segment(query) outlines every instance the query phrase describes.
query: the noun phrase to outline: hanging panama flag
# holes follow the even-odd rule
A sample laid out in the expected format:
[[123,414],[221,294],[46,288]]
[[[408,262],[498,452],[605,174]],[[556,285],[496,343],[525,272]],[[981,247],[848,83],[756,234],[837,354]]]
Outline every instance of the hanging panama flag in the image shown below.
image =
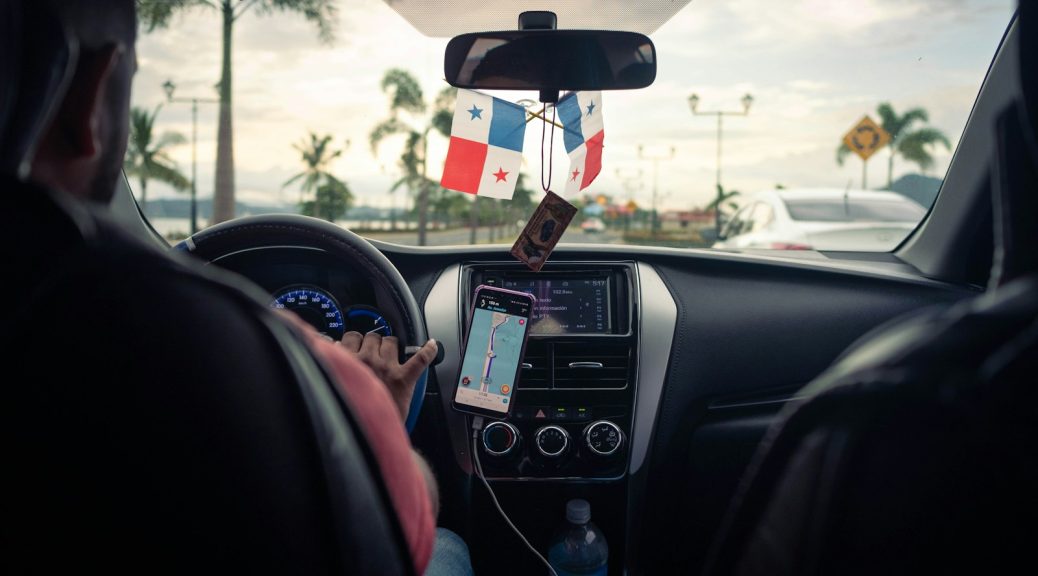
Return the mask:
[[588,187],[601,171],[604,136],[604,126],[602,117],[601,92],[569,92],[555,106],[564,129],[564,144],[571,161],[570,169],[567,175],[565,193],[568,197]]
[[452,124],[450,142],[441,182],[443,188],[500,199],[512,199],[522,159],[522,149],[526,126],[525,109],[518,105],[474,91],[458,89],[456,106]]

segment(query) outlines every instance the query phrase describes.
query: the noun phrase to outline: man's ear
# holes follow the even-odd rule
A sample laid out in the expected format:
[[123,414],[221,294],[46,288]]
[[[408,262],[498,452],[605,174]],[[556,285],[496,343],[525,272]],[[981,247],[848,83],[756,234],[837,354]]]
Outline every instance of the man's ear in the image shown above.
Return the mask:
[[101,121],[105,106],[105,96],[111,76],[115,71],[125,50],[122,44],[108,44],[97,50],[85,51],[81,53],[76,72],[67,92],[58,117],[59,124],[57,137],[61,139],[61,145],[72,158],[94,158],[100,154],[103,140]]

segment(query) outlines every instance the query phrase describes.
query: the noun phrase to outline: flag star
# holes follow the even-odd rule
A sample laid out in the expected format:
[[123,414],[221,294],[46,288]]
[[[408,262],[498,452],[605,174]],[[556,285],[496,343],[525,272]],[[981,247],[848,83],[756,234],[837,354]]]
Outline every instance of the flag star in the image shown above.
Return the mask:
[[478,118],[482,120],[481,114],[483,109],[478,108],[474,103],[471,109],[467,110],[471,115],[470,121]]
[[580,171],[576,169],[572,172],[571,181],[576,181],[577,176],[580,174]]
[[587,106],[587,111],[586,116],[591,116],[595,107],[594,101],[590,101],[592,102]]
[[505,171],[499,166],[498,172],[492,174],[497,178],[496,182],[507,181],[506,176],[510,173]]

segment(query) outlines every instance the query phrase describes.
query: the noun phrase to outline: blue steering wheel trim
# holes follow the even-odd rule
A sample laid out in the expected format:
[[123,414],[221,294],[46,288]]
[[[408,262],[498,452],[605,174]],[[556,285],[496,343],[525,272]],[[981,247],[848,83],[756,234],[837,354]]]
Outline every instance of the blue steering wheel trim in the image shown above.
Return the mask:
[[417,422],[418,416],[421,410],[426,389],[429,370],[427,367],[417,381],[410,404],[407,419],[405,423],[406,429],[409,435],[412,431]]

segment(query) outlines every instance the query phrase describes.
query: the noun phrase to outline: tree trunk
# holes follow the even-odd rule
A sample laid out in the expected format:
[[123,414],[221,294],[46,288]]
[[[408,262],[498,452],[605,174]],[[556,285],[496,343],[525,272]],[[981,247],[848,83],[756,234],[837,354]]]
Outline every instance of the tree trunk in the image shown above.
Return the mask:
[[892,191],[892,178],[894,159],[894,151],[891,147],[890,155],[888,161],[888,184],[887,189]]
[[479,196],[474,197],[470,211],[470,244],[476,244],[477,238],[477,232],[479,221]]
[[426,232],[428,217],[428,196],[429,188],[426,176],[427,170],[427,146],[428,128],[422,138],[422,162],[421,185],[419,190],[417,202],[418,222],[418,246],[426,246]]
[[143,214],[147,215],[147,179],[143,175],[139,177],[141,195],[140,204],[140,209]]
[[232,38],[234,19],[234,6],[231,0],[223,0],[222,5],[223,27],[223,44],[221,78],[219,83],[220,101],[216,166],[212,222],[213,224],[235,218],[235,177],[233,141],[232,102]]

